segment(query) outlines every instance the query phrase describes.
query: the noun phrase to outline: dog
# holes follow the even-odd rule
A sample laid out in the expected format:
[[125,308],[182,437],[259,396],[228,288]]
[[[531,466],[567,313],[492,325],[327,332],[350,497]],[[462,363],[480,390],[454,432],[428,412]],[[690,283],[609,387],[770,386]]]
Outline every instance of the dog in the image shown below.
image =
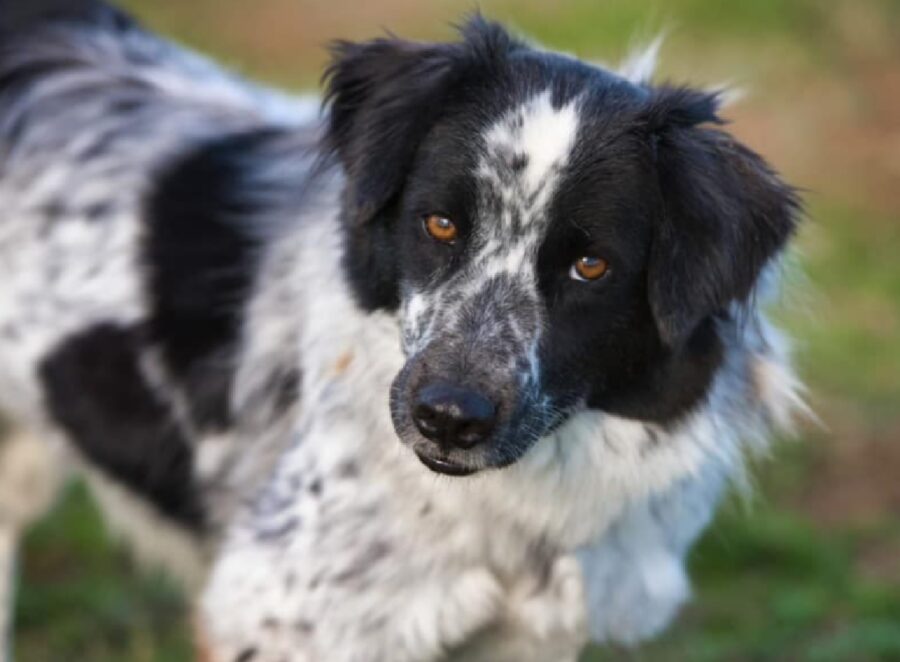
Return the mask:
[[476,14],[450,43],[415,43],[391,36],[361,43],[336,42],[324,78],[324,104],[252,84],[144,30],[118,9],[90,0],[0,1],[0,340],[0,409],[15,431],[0,451],[0,472],[6,486],[27,470],[37,478],[0,492],[0,519],[7,539],[24,528],[57,480],[55,466],[84,475],[112,525],[146,561],[164,565],[197,595],[198,658],[215,662],[574,660],[588,641],[634,645],[666,627],[690,593],[684,558],[731,482],[742,477],[745,456],[788,425],[801,403],[785,337],[765,319],[763,304],[778,292],[784,252],[801,219],[801,201],[764,160],[721,128],[719,93],[652,83],[652,52],[615,70],[538,48]]

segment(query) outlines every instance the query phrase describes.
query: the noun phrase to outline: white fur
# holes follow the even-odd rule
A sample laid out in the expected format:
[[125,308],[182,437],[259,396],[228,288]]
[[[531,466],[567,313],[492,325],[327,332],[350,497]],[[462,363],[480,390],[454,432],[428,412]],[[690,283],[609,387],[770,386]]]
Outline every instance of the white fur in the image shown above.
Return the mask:
[[560,108],[554,108],[550,91],[546,90],[536,96],[488,131],[486,141],[488,150],[505,149],[515,154],[523,154],[528,160],[522,179],[525,194],[531,193],[547,183],[547,179],[553,177],[555,171],[563,166],[573,146],[578,131],[578,118],[575,102],[570,102]]
[[[340,267],[339,175],[319,180],[300,209],[286,205],[290,219],[260,219],[260,232],[280,232],[257,275],[240,342],[232,404],[239,420],[228,433],[195,438],[196,476],[211,510],[212,529],[227,529],[200,604],[200,625],[214,662],[231,662],[251,650],[254,662],[427,662],[433,660],[536,662],[574,660],[588,639],[633,643],[663,628],[689,593],[683,565],[687,547],[705,526],[728,479],[740,475],[744,451],[760,441],[770,422],[786,419],[797,387],[777,334],[754,307],[747,313],[752,322],[726,344],[725,363],[704,405],[670,430],[594,412],[577,413],[510,467],[457,480],[430,474],[398,439],[389,416],[388,395],[393,376],[447,323],[454,323],[492,275],[508,274],[524,285],[524,305],[536,300],[535,253],[546,228],[545,206],[578,139],[578,100],[556,107],[544,91],[487,131],[479,174],[502,198],[501,219],[477,239],[477,259],[452,285],[466,295],[458,306],[434,307],[440,296],[407,292],[402,314],[364,313],[349,292]],[[136,34],[125,45],[100,33],[77,33],[16,55],[40,63],[43,49],[74,49],[88,64],[44,81],[2,112],[0,135],[22,117],[43,119],[22,144],[33,147],[57,130],[54,159],[38,148],[7,154],[0,193],[0,406],[36,430],[50,427],[36,368],[50,349],[66,336],[102,322],[136,324],[146,313],[138,264],[140,199],[161,164],[201,139],[265,124],[303,128],[313,117],[308,105],[245,84],[204,61]],[[190,583],[203,574],[204,549],[100,473],[90,471],[91,483],[118,529]],[[102,104],[132,71],[131,48],[153,64],[140,74],[150,90],[145,119],[153,134],[115,125]],[[114,201],[113,221],[99,225],[77,215],[42,230],[42,205],[52,201]],[[128,156],[76,169],[76,155],[89,144],[69,123],[99,131],[125,129],[117,146]],[[266,397],[267,378],[284,365],[300,371],[302,400],[279,414]],[[527,347],[531,379],[539,373],[535,348],[542,323],[538,312],[512,329],[516,341]],[[149,351],[142,367],[162,398],[168,378]],[[504,184],[503,158],[528,157],[523,172]],[[53,122],[68,91],[91,90],[67,110],[67,123]],[[311,162],[298,156],[289,166],[305,172]],[[649,76],[645,61],[631,75]],[[260,164],[260,178],[276,176]],[[522,192],[539,193],[526,205]]]

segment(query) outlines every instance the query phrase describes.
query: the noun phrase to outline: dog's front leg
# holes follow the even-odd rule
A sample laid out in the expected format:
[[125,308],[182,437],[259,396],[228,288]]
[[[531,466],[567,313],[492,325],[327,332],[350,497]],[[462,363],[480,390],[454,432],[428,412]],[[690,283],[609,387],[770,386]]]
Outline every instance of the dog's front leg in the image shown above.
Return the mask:
[[458,662],[574,662],[588,639],[585,618],[585,601],[582,572],[576,557],[562,554],[537,574],[525,573],[518,575],[508,588],[504,600],[502,615],[494,626],[484,631],[449,659]]
[[475,659],[455,656],[454,652],[496,619],[501,607],[501,586],[487,569],[475,567],[428,578],[410,557],[382,558],[378,562],[395,566],[383,574],[375,570],[359,585],[345,573],[305,572],[304,567],[328,567],[313,557],[294,557],[258,546],[233,549],[217,565],[201,604],[198,622],[198,662],[228,662],[246,659],[256,662],[429,662]]
[[18,542],[21,532],[48,509],[57,492],[61,479],[57,447],[20,429],[0,441],[0,662],[11,660],[12,620],[16,579],[16,557]]
[[591,639],[598,643],[614,643],[631,646],[657,634],[667,626],[690,595],[689,581],[684,565],[688,549],[711,519],[725,484],[724,466],[711,460],[701,471],[677,483],[661,495],[631,505],[599,540],[579,551],[578,556],[583,566]]
[[[500,618],[503,605],[503,586],[481,557],[460,552],[471,549],[471,532],[426,502],[436,498],[433,479],[420,480],[417,460],[395,455],[402,449],[391,447],[389,459],[368,450],[377,444],[368,427],[349,419],[338,422],[319,413],[299,423],[298,441],[279,460],[273,475],[237,515],[214,565],[200,604],[199,626],[203,652],[211,662],[251,659],[257,662],[438,662]],[[402,468],[401,462],[409,463],[411,474]]]
[[14,591],[15,558],[17,538],[16,533],[11,527],[0,525],[0,662],[8,662],[10,657],[12,610]]

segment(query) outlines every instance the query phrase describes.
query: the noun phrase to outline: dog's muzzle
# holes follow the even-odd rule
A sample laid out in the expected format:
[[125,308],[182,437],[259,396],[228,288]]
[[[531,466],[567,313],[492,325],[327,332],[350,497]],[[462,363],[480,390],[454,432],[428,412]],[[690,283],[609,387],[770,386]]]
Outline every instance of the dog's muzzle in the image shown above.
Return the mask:
[[[439,453],[445,455],[454,449],[468,451],[488,440],[496,424],[497,408],[491,400],[479,391],[443,381],[434,381],[419,389],[414,398],[412,413],[413,422],[421,434],[436,445]],[[419,454],[420,460],[434,471],[454,475],[462,475],[471,471],[435,456]]]

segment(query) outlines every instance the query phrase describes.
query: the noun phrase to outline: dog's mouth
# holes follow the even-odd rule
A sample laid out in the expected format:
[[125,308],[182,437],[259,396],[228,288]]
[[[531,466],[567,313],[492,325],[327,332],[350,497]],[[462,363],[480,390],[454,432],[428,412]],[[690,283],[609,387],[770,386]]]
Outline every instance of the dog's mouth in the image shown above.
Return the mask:
[[415,453],[418,459],[429,469],[434,472],[450,476],[459,477],[471,475],[477,472],[478,469],[459,464],[443,458],[439,458],[427,455],[416,451]]

